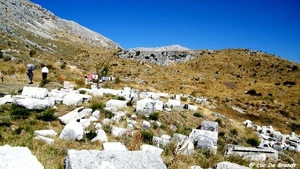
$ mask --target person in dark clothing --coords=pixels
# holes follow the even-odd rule
[[[30,82],[29,83],[29,84],[33,84],[32,79],[33,81],[33,67],[29,67],[29,69],[27,71],[27,75],[28,77]]]

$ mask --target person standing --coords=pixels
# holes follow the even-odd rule
[[[29,84],[33,84],[32,79],[33,81],[33,75],[34,77],[33,72],[33,67],[30,66],[27,71],[27,75],[29,78],[29,82],[30,80]]]
[[[49,71],[47,67],[44,65],[43,64],[42,71],[42,80],[47,80],[47,75]]]

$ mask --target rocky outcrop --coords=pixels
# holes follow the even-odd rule
[[[149,62],[161,65],[167,65],[173,62],[183,62],[194,58],[193,53],[192,51],[188,50],[170,50],[168,47],[167,50],[162,51],[152,50],[149,49],[144,51],[135,49],[133,50],[123,50],[119,51],[118,56],[118,57],[122,58],[138,60],[145,62]]]

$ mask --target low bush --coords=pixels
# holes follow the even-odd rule
[[[133,107],[133,101],[129,100],[131,101],[128,101],[126,105],[131,107],[132,105]]]
[[[88,139],[91,140],[97,136],[97,135],[96,131],[90,130],[92,131],[90,131],[85,134]]]
[[[111,119],[114,115],[111,111],[107,110],[102,111],[104,112],[105,118],[107,118]]]
[[[255,147],[259,146],[260,142],[259,138],[255,137],[251,137],[246,139],[246,143],[254,147]]]
[[[191,128],[184,125],[180,125],[176,128],[178,129],[174,132],[185,135],[189,135],[192,130]]]
[[[118,95],[117,100],[123,100],[123,101],[127,99],[123,96],[119,96]]]
[[[152,120],[157,121],[159,118],[159,113],[157,112],[153,112],[155,113],[150,114],[149,118]]]
[[[153,135],[153,133],[147,130],[143,130],[141,133],[143,142],[150,144],[152,143]]]
[[[94,102],[92,99],[90,107],[93,111],[98,110],[103,110],[105,106],[104,103],[100,102],[96,100]]]
[[[86,94],[86,90],[79,90],[79,93],[82,94]]]
[[[49,109],[44,112],[36,114],[36,118],[39,120],[48,121],[48,122],[52,121],[57,120],[57,117],[54,109]]]
[[[230,129],[230,133],[233,135],[236,135],[237,137],[238,133],[238,130],[234,128],[232,129]]]
[[[29,110],[25,108],[19,107],[17,105],[13,105],[12,107],[11,114],[12,118],[17,119],[26,119],[30,116],[30,112]]]
[[[192,115],[195,117],[203,118],[203,116],[198,112],[197,112]]]
[[[6,117],[3,117],[0,122],[0,127],[4,126],[9,127],[10,127],[11,123],[12,125],[10,118]]]

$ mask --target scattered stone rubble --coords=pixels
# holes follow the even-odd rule
[[[293,151],[300,152],[300,137],[296,136],[294,132],[292,132],[289,134],[282,134],[281,132],[274,130],[272,126],[265,126],[253,125],[251,120],[246,120],[244,123],[245,127],[253,128],[253,129],[259,136],[261,140],[261,144],[257,148],[264,149],[271,149],[281,152],[279,151],[288,150]]]
[[[209,150],[213,153],[217,153],[218,129],[218,123],[204,120],[200,126],[192,130],[188,136],[182,134],[176,133],[172,136],[165,134],[158,136],[154,136],[152,141],[156,146],[148,145],[142,145],[139,151],[128,151],[125,145],[119,142],[109,142],[106,132],[102,129],[102,125],[107,125],[111,126],[111,135],[114,137],[129,136],[133,136],[135,129],[142,127],[146,130],[150,128],[152,124],[161,125],[160,121],[143,121],[142,126],[135,121],[137,115],[133,114],[129,117],[119,109],[127,106],[127,101],[134,101],[136,104],[136,113],[148,116],[156,111],[168,111],[171,109],[179,108],[184,109],[185,105],[181,105],[180,94],[170,97],[166,94],[159,94],[152,92],[142,92],[129,88],[123,90],[103,89],[81,89],[77,90],[69,89],[53,90],[50,92],[43,88],[31,87],[24,87],[22,94],[12,97],[8,95],[4,97],[0,98],[0,103],[4,104],[9,103],[14,103],[27,108],[41,110],[60,104],[71,105],[80,105],[84,102],[89,101],[96,91],[97,97],[106,94],[111,94],[124,97],[126,101],[114,100],[107,100],[105,109],[110,111],[115,115],[111,118],[106,118],[99,122],[101,115],[99,110],[94,111],[90,108],[78,107],[62,116],[58,118],[62,125],[65,125],[59,135],[59,139],[68,140],[81,140],[85,133],[90,132],[91,128],[95,129],[97,134],[91,141],[93,142],[98,141],[102,143],[104,151],[88,150],[69,150],[66,158],[65,165],[66,169],[89,168],[103,168],[107,167],[112,168],[136,168],[167,168],[160,156],[163,150],[161,148],[173,142],[177,143],[176,154],[185,155],[192,155],[195,149]],[[244,122],[245,127],[251,127],[257,131],[261,137],[263,143],[258,148],[244,147],[233,145],[226,145],[226,156],[234,155],[238,155],[250,161],[265,161],[268,159],[278,160],[278,151],[285,149],[300,152],[300,139],[294,135],[283,135],[279,132],[274,130],[271,126],[261,126],[254,125],[248,120]],[[35,130],[36,139],[41,140],[48,144],[54,144],[54,139],[57,135],[56,131],[50,130]],[[220,162],[214,167],[219,168],[248,168],[227,162]],[[1,158],[0,165],[10,165],[10,159]],[[116,126],[122,121],[126,121],[127,125],[125,128]],[[159,100],[161,95],[169,100],[165,103]],[[200,98],[202,104],[210,103],[203,98]],[[85,90],[87,94],[80,94],[78,90]],[[202,168],[199,166],[193,166],[190,168]],[[213,115],[221,116],[218,112]],[[0,146],[0,155],[3,154]],[[197,111],[197,106],[192,108]],[[135,159],[134,164],[130,159]]]

